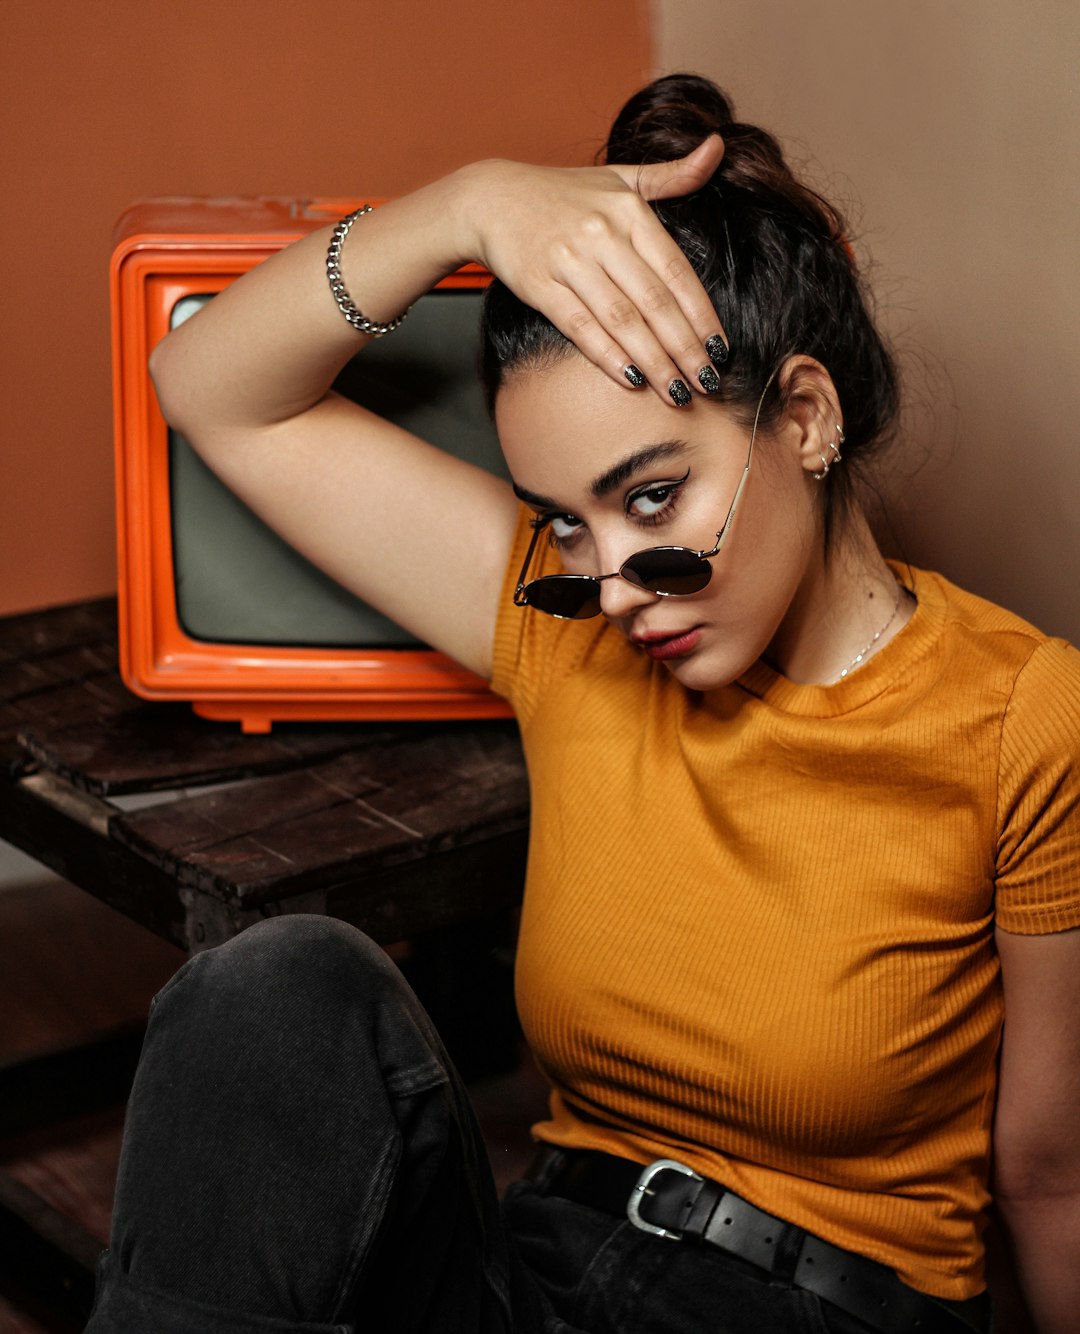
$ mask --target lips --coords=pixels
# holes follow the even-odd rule
[[[674,635],[652,634],[631,637],[633,642],[643,649],[646,654],[654,660],[663,661],[685,656],[692,652],[697,645],[701,632],[698,627]]]

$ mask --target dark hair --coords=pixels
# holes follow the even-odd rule
[[[899,410],[895,365],[872,321],[841,215],[830,203],[795,178],[774,138],[763,129],[736,121],[731,103],[716,85],[697,75],[675,74],[656,80],[630,98],[614,122],[603,157],[610,164],[645,164],[671,160],[689,153],[711,132],[720,132],[726,145],[723,159],[711,182],[690,196],[654,202],[651,207],[690,260],[713,301],[730,340],[730,358],[720,371],[721,389],[715,396],[750,421],[769,376],[787,356],[802,352],[826,366],[838,391],[844,419],[845,467],[832,469],[827,484],[826,534],[831,529],[836,507],[850,500],[849,469],[886,438]],[[571,346],[551,323],[496,281],[486,297],[482,327],[481,371],[490,404],[508,371],[548,364]],[[774,380],[762,405],[761,425],[775,424],[784,409],[784,388]]]

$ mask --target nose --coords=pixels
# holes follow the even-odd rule
[[[630,582],[618,575],[600,582],[600,602],[601,612],[609,619],[616,620],[628,617],[641,607],[655,602],[656,595],[641,587]]]

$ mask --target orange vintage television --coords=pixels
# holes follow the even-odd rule
[[[121,670],[128,688],[145,699],[189,701],[203,717],[239,722],[247,731],[266,731],[275,720],[492,718],[509,716],[509,709],[478,677],[420,643],[318,571],[273,533],[218,481],[162,416],[146,369],[150,351],[167,332],[240,275],[290,242],[353,209],[356,201],[265,199],[159,199],[133,205],[119,220],[111,268]],[[466,266],[420,299],[399,331],[370,343],[339,377],[337,388],[442,447],[506,475],[475,372],[479,302],[491,275],[478,266]]]

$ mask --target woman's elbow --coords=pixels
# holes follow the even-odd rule
[[[177,383],[179,378],[177,361],[171,335],[167,335],[151,351],[148,361],[149,372],[162,413],[166,420],[175,427],[180,427],[178,418],[180,396]]]
[[[1021,1136],[1017,1142],[1003,1141],[1000,1136],[995,1143],[992,1176],[992,1191],[995,1199],[1003,1209],[1066,1196],[1080,1197],[1080,1154],[1072,1140],[1072,1136],[1062,1133],[1048,1142],[1031,1141]]]

